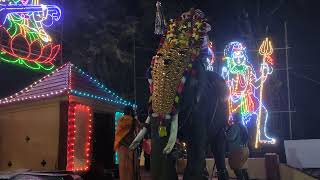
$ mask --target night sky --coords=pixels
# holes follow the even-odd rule
[[[217,57],[221,59],[220,53],[228,42],[236,40],[244,42],[249,49],[255,49],[257,43],[267,36],[271,37],[276,48],[285,48],[284,23],[287,21],[289,54],[290,82],[293,116],[293,134],[295,139],[310,138],[320,138],[320,133],[317,129],[320,125],[319,105],[320,77],[319,72],[320,64],[318,54],[320,50],[320,28],[317,1],[293,0],[226,0],[222,1],[212,0],[163,0],[164,12],[167,19],[175,17],[192,7],[201,8],[208,17],[208,21],[213,28],[209,35],[214,43]],[[136,34],[137,102],[140,108],[140,112],[145,112],[148,93],[148,89],[145,72],[158,45],[160,39],[153,34],[155,10],[155,1],[147,0],[140,0],[134,1],[130,0],[93,0],[89,2],[85,0],[78,0],[77,3],[64,1],[58,1],[64,12],[63,24],[58,24],[52,31],[57,40],[61,42],[64,48],[62,56],[58,59],[56,64],[59,65],[70,60],[92,74],[125,97],[133,99],[133,74],[132,55],[133,43],[132,38],[126,35],[128,28],[123,25],[136,21]],[[277,50],[275,54],[276,70],[267,82],[266,103],[270,111],[271,127],[275,129],[274,133],[288,139],[288,113],[276,113],[280,111],[287,111],[287,94],[285,64],[285,50]],[[0,95],[2,97],[18,91],[44,74],[31,71],[18,67],[0,62],[0,78],[1,82]],[[123,61],[114,54],[119,49],[126,55],[127,61]],[[89,51],[92,44],[99,48],[105,45],[109,47],[97,52]],[[101,63],[101,59],[106,60],[99,66],[104,69],[92,68],[94,64]],[[254,52],[249,55],[250,59],[255,59]],[[248,38],[246,34],[250,34],[252,39]],[[117,47],[111,46],[117,42]],[[125,81],[117,79],[122,77]],[[248,18],[244,18],[247,12]]]

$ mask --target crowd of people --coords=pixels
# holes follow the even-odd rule
[[[138,152],[129,148],[130,145],[134,139],[138,131],[142,126],[138,119],[136,114],[133,108],[128,106],[124,110],[124,116],[120,118],[116,129],[114,146],[114,150],[118,152],[119,158],[119,174],[120,180],[140,180],[140,172],[139,167],[140,165],[138,156],[139,154]],[[234,122],[226,129],[227,149],[227,155],[230,167],[234,172],[238,180],[249,180],[249,176],[247,170],[244,166],[249,156],[249,150],[248,145],[249,137],[247,128],[244,125],[241,120],[241,113],[234,113],[232,118]],[[142,146],[144,153],[144,160],[145,158],[144,166],[146,171],[150,171],[150,167],[151,141],[148,134],[143,141]]]

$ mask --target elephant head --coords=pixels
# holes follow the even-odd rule
[[[182,17],[171,21],[168,25],[168,29],[161,43],[156,55],[153,58],[151,64],[151,78],[152,80],[150,85],[151,93],[151,112],[157,115],[175,115],[178,110],[179,101],[180,97],[179,96],[183,90],[183,85],[185,82],[188,75],[191,72],[193,64],[199,54],[202,45],[208,29],[208,25],[205,21],[203,13],[199,10],[191,9],[189,12],[183,13]]]
[[[212,28],[206,22],[204,18],[204,13],[199,10],[191,9],[189,12],[183,13],[181,17],[170,21],[167,28],[167,31],[161,41],[160,46],[156,54],[152,59],[150,68],[149,79],[151,95],[150,102],[149,114],[158,119],[171,119],[171,129],[167,145],[164,149],[164,153],[170,153],[176,141],[178,128],[178,118],[180,101],[186,79],[192,74],[193,66],[202,48],[207,46],[207,33]],[[142,139],[138,136],[135,141],[137,142]],[[150,118],[149,116],[146,122],[150,124]]]

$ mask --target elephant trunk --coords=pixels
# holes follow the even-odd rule
[[[138,134],[129,147],[131,150],[136,149],[141,141],[142,141],[143,137],[145,136],[147,132],[147,128],[145,127],[143,127],[143,128]],[[145,122],[146,124],[150,124],[150,117],[148,116]]]

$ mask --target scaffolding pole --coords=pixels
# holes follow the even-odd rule
[[[287,86],[288,103],[288,107],[289,123],[289,132],[290,138],[292,141],[293,137],[292,126],[292,121],[291,106],[291,102],[290,87],[290,83],[289,70],[288,53],[288,45],[287,28],[287,22],[284,23],[285,33],[285,47],[286,63],[286,70]]]
[[[133,67],[134,65],[133,70],[134,86],[134,100],[136,106],[137,104],[136,89],[136,42],[135,37],[135,33],[134,31],[133,38]]]

